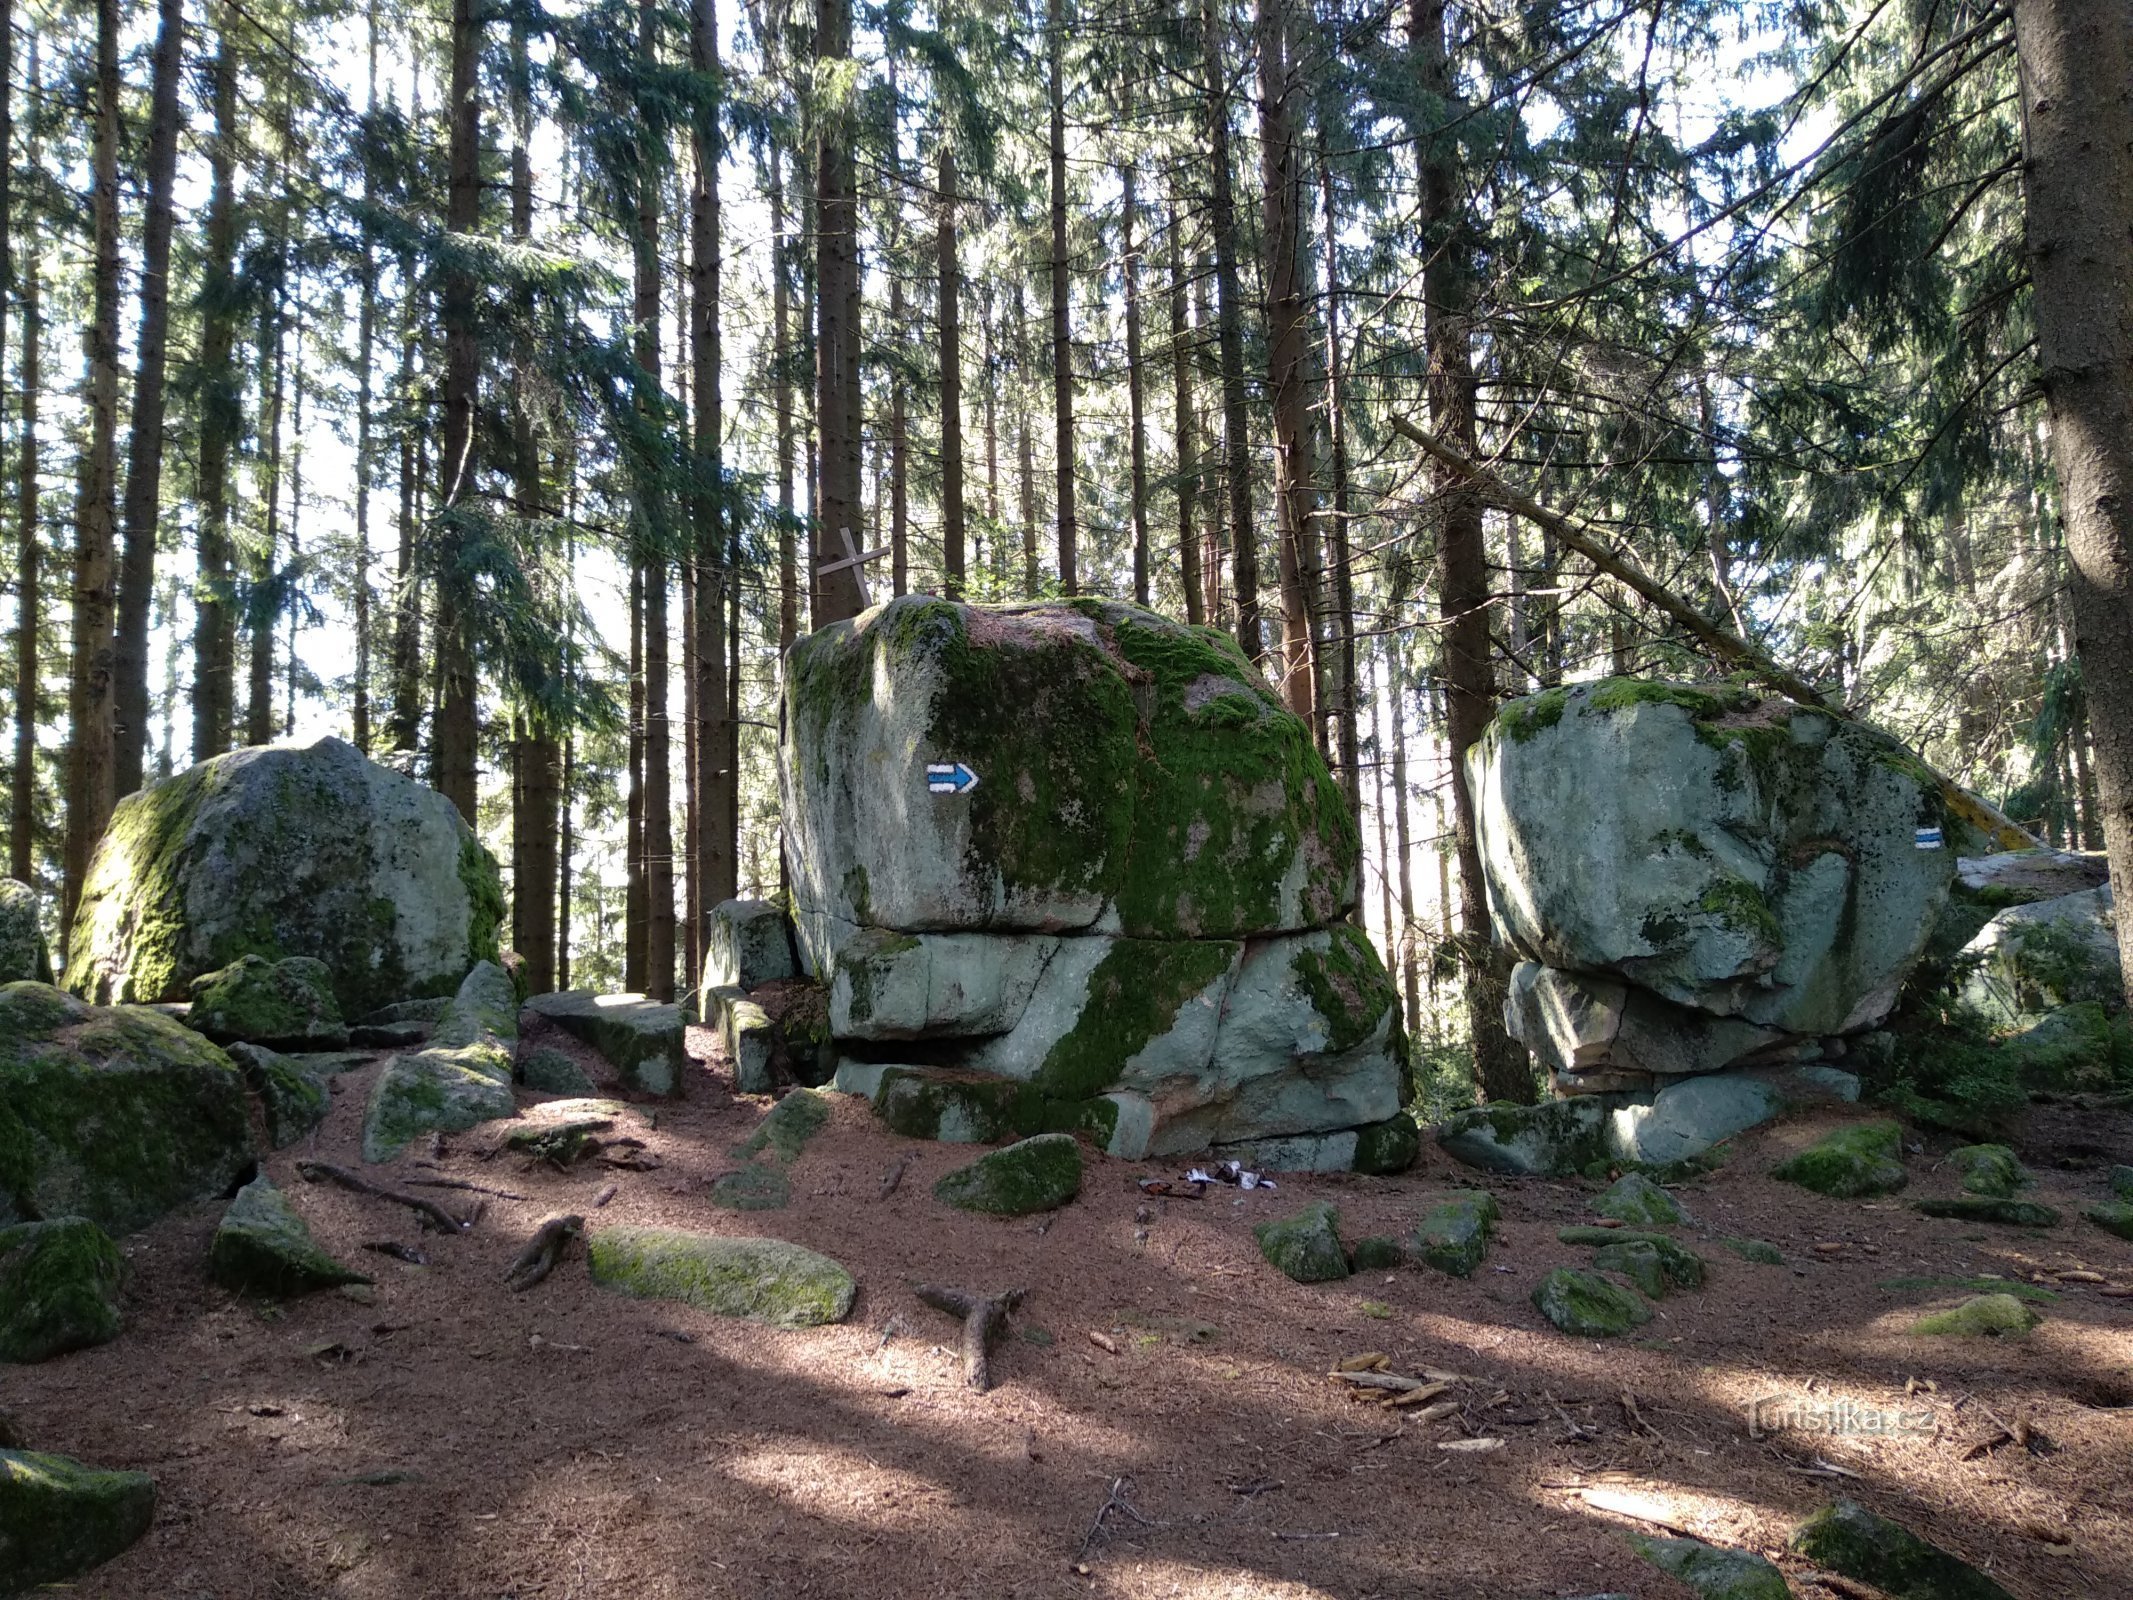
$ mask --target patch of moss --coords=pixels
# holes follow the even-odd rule
[[[2038,1313],[2013,1295],[2001,1291],[1974,1296],[1953,1309],[1925,1315],[1912,1324],[1910,1332],[1932,1336],[1980,1337],[2022,1337],[2042,1321]]]
[[[2008,1199],[2031,1181],[2015,1152],[2006,1145],[1982,1144],[1961,1147],[1949,1152],[1943,1161],[1960,1175],[1962,1188],[1969,1194]]]
[[[1040,1086],[1020,1080],[892,1067],[883,1073],[872,1101],[876,1116],[892,1130],[907,1137],[962,1143],[984,1143],[1051,1132],[1085,1133],[1100,1144],[1108,1142],[1115,1127],[1119,1108],[1109,1099],[1065,1100],[1052,1098]]]
[[[1329,930],[1329,946],[1323,953],[1305,948],[1295,956],[1291,969],[1298,983],[1328,1026],[1327,1051],[1340,1054],[1358,1046],[1371,1036],[1388,1015],[1399,1010],[1398,994],[1372,943],[1362,930],[1344,922]]]
[[[1772,1176],[1832,1197],[1853,1198],[1885,1194],[1901,1189],[1909,1179],[1901,1163],[1902,1137],[1900,1125],[1892,1121],[1875,1121],[1840,1128],[1771,1170]]]
[[[1710,883],[1699,900],[1699,909],[1715,918],[1728,929],[1742,934],[1769,948],[1777,948],[1783,944],[1782,927],[1760,889],[1745,879],[1723,876]]]
[[[1112,944],[1088,979],[1088,998],[1072,1030],[1054,1044],[1030,1081],[1047,1099],[1081,1101],[1114,1086],[1125,1063],[1174,1026],[1181,1007],[1213,986],[1237,961],[1241,946],[1230,941],[1119,939]]]
[[[1625,1174],[1593,1202],[1593,1209],[1599,1216],[1624,1223],[1654,1226],[1668,1226],[1682,1223],[1685,1218],[1680,1204],[1659,1185],[1641,1173],[1632,1172]]]
[[[2091,1222],[2122,1239],[2133,1240],[2133,1201],[2113,1200],[2100,1203],[2085,1210],[2084,1215]]]
[[[1656,1300],[1675,1288],[1693,1289],[1703,1287],[1706,1265],[1700,1257],[1672,1239],[1619,1239],[1597,1250],[1592,1263],[1596,1270],[1618,1273],[1632,1280],[1646,1295]]]
[[[462,836],[458,861],[458,877],[468,896],[469,914],[467,957],[470,966],[484,962],[496,962],[499,957],[499,935],[505,912],[499,863],[471,831]]]
[[[1771,1562],[1749,1551],[1719,1547],[1691,1538],[1664,1538],[1631,1533],[1627,1537],[1633,1549],[1654,1566],[1680,1581],[1704,1600],[1789,1600],[1790,1590],[1782,1573]]]
[[[2057,1292],[2038,1286],[2005,1279],[1980,1277],[1930,1276],[1903,1276],[1880,1281],[1879,1288],[1898,1292],[1943,1292],[1951,1290],[1964,1290],[1976,1294],[2005,1294],[2040,1304],[2054,1304],[2061,1298]]]
[[[124,1265],[116,1245],[102,1229],[82,1217],[0,1227],[0,1361],[31,1363],[114,1339],[122,1328],[118,1297]]]
[[[673,1229],[610,1227],[592,1234],[588,1242],[589,1269],[595,1284],[635,1297],[679,1301],[719,1315],[790,1328],[839,1323],[849,1314],[857,1291],[853,1278],[839,1263],[806,1248],[775,1239],[728,1238]]]
[[[1742,708],[1755,697],[1736,688],[1707,689],[1657,680],[1617,676],[1595,684],[1587,694],[1586,705],[1593,713],[1610,714],[1646,704],[1678,705],[1699,720],[1714,718]]]
[[[1492,733],[1520,744],[1529,742],[1541,732],[1558,725],[1568,705],[1569,690],[1557,686],[1532,696],[1510,701],[1497,712],[1490,729]]]
[[[934,1186],[935,1197],[959,1209],[1003,1216],[1020,1216],[1063,1206],[1078,1194],[1083,1170],[1079,1145],[1071,1135],[1056,1133],[1036,1136],[991,1152],[972,1164],[946,1174]]]
[[[0,1449],[0,1551],[7,1563],[3,1578],[10,1593],[73,1580],[121,1554],[144,1535],[154,1518],[155,1494],[152,1480],[145,1473],[99,1470],[55,1454]]]
[[[1811,1516],[1793,1535],[1791,1547],[1816,1565],[1884,1591],[1903,1600],[2015,1600],[2011,1593],[1975,1568],[1897,1524],[1853,1502],[1840,1499]]]
[[[1341,1280],[1350,1275],[1349,1261],[1338,1237],[1338,1210],[1331,1205],[1320,1201],[1292,1217],[1256,1224],[1253,1231],[1264,1259],[1294,1281],[1305,1284]]]
[[[1752,1263],[1766,1265],[1783,1265],[1785,1261],[1784,1254],[1774,1245],[1764,1240],[1733,1236],[1723,1237],[1720,1242],[1737,1256]]]
[[[791,1090],[773,1106],[749,1138],[731,1147],[731,1155],[747,1160],[768,1149],[779,1162],[789,1164],[796,1161],[808,1143],[828,1124],[829,1102],[826,1095],[804,1088]]]
[[[1580,1337],[1608,1338],[1621,1336],[1651,1320],[1652,1310],[1633,1292],[1591,1272],[1559,1267],[1549,1272],[1532,1294],[1533,1302],[1544,1317],[1560,1331]]]

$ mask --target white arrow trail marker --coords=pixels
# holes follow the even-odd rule
[[[980,781],[978,775],[963,763],[928,763],[926,774],[928,792],[937,795],[960,795],[969,793],[977,787]]]

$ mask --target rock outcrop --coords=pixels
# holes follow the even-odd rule
[[[340,739],[235,750],[121,799],[89,868],[67,955],[66,987],[99,1003],[185,1000],[191,980],[249,955],[313,957],[326,964],[342,1013],[353,1017],[409,996],[451,995],[475,961],[494,959],[503,906],[497,866],[449,801],[432,789],[369,760]]]
[[[0,982],[28,980],[50,984],[55,980],[36,895],[29,886],[13,879],[0,879]]]
[[[985,607],[907,596],[799,641],[787,661],[781,772],[799,949],[806,971],[828,988],[828,1031],[848,1058],[999,1085],[1000,1134],[1084,1130],[1124,1157],[1230,1147],[1267,1165],[1352,1166],[1367,1129],[1402,1115],[1405,1081],[1395,993],[1366,937],[1346,919],[1355,902],[1359,846],[1352,820],[1303,722],[1283,708],[1231,640],[1125,604],[1097,600]]]

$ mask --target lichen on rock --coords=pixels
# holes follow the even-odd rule
[[[1434,1198],[1417,1224],[1411,1244],[1412,1253],[1423,1262],[1451,1276],[1470,1277],[1485,1256],[1490,1236],[1502,1212],[1493,1195],[1477,1190],[1452,1191]]]
[[[186,1023],[219,1043],[246,1042],[291,1049],[331,1050],[346,1045],[349,1036],[333,992],[331,974],[321,961],[301,956],[272,961],[258,955],[245,955],[230,965],[194,979],[189,987],[191,1000]]]
[[[1558,1330],[1575,1335],[1598,1338],[1620,1336],[1649,1321],[1653,1312],[1637,1294],[1591,1272],[1560,1267],[1549,1272],[1532,1294],[1535,1306]]]
[[[1293,1216],[1256,1224],[1253,1232],[1265,1260],[1294,1281],[1304,1284],[1342,1280],[1350,1275],[1350,1263],[1338,1236],[1338,1209],[1322,1201]]]

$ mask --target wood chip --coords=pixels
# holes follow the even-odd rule
[[[1390,1407],[1405,1407],[1425,1404],[1443,1394],[1451,1385],[1438,1383],[1389,1396],[1383,1403]]]
[[[1439,1442],[1436,1447],[1439,1451],[1465,1453],[1490,1453],[1505,1448],[1506,1441],[1499,1437],[1483,1437]]]
[[[1336,1364],[1335,1374],[1387,1369],[1390,1365],[1390,1358],[1383,1353],[1371,1351],[1347,1357]]]
[[[1088,1342],[1107,1353],[1114,1355],[1118,1354],[1118,1347],[1115,1341],[1108,1336],[1100,1332],[1089,1330],[1086,1335]]]
[[[1411,1420],[1418,1425],[1428,1424],[1440,1421],[1457,1414],[1462,1408],[1458,1401],[1440,1401],[1426,1407],[1420,1411],[1412,1414]]]

